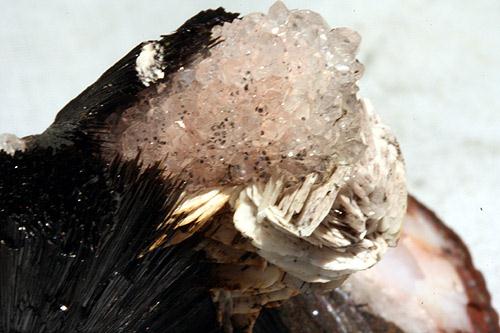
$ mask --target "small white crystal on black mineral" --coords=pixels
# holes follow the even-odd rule
[[[25,145],[24,141],[13,134],[3,133],[5,134],[0,134],[0,151],[4,151],[8,154],[14,154],[16,150],[17,151],[20,150],[24,150],[26,145]]]

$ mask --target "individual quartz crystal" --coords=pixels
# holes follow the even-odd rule
[[[14,154],[15,152],[16,151],[21,150],[21,151],[25,149],[25,145],[24,141],[13,134],[3,133],[5,134],[0,134],[0,151],[4,151],[8,154]]]
[[[322,174],[331,170],[335,165],[352,163],[358,160],[365,149],[359,111],[360,103],[356,97],[357,87],[355,83],[362,76],[363,66],[354,58],[360,39],[359,35],[347,28],[331,29],[318,14],[307,10],[288,11],[279,1],[270,10],[268,15],[257,13],[214,28],[211,36],[221,42],[210,49],[210,55],[177,72],[169,84],[159,84],[141,111],[130,109],[124,114],[134,122],[124,133],[121,142],[125,156],[133,158],[140,149],[145,160],[153,161],[159,156],[168,156],[166,162],[169,171],[175,174],[186,173],[192,183],[204,185],[239,184],[258,179],[268,179],[271,174],[286,175],[289,180],[297,180],[312,172]],[[144,63],[142,53],[138,59],[138,66]],[[143,69],[139,76],[145,77]]]

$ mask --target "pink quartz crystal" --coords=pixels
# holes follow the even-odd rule
[[[185,175],[194,186],[211,186],[225,184],[241,184],[253,180],[266,179],[272,174],[279,174],[292,181],[299,179],[312,172],[325,173],[340,164],[350,164],[356,162],[364,152],[363,125],[358,111],[361,107],[356,95],[357,90],[356,81],[362,76],[363,66],[354,58],[360,39],[357,33],[345,28],[331,29],[319,15],[307,10],[288,10],[279,1],[269,11],[267,15],[256,13],[212,29],[212,37],[221,41],[209,50],[209,54],[196,60],[188,67],[182,68],[166,83],[160,83],[149,90],[142,103],[125,111],[122,120],[127,129],[120,135],[119,144],[125,157],[134,158],[139,151],[146,163],[164,159],[168,172]]]

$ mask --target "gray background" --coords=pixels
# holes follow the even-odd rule
[[[459,1],[455,0],[407,0],[349,1],[345,0],[295,1],[286,1],[288,8],[307,8],[320,12],[332,26],[347,26],[356,29],[364,37],[359,57],[366,66],[365,76],[361,84],[361,95],[371,99],[376,109],[397,134],[406,157],[410,191],[436,211],[465,241],[472,251],[476,264],[485,274],[497,308],[500,308],[500,133],[500,0]],[[132,0],[40,1],[16,0],[2,3],[0,13],[0,132],[11,132],[20,136],[41,132],[51,123],[57,111],[125,53],[140,42],[172,31],[184,21],[200,10],[221,5],[232,11],[244,13],[267,10],[273,1],[140,1]]]

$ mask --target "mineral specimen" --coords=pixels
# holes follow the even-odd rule
[[[0,151],[4,151],[9,154],[13,154],[16,151],[25,149],[25,144],[23,140],[12,134],[4,133],[5,134],[0,134]]]
[[[161,161],[169,175],[181,176],[187,183],[182,204],[165,225],[176,223],[177,233],[173,236],[165,235],[151,245],[151,250],[166,244],[176,244],[213,224],[217,227],[203,233],[207,239],[205,250],[214,261],[226,265],[218,271],[220,279],[229,283],[220,287],[213,298],[220,303],[231,302],[233,314],[257,314],[261,305],[286,299],[302,290],[317,288],[327,289],[337,286],[353,272],[366,269],[378,262],[388,246],[396,245],[406,207],[406,192],[403,162],[396,139],[372,111],[370,104],[357,97],[357,83],[364,69],[355,56],[360,40],[359,34],[347,28],[330,28],[319,14],[306,10],[289,10],[279,1],[265,15],[258,13],[216,26],[211,30],[212,46],[166,78],[161,40],[144,44],[136,62],[137,76],[146,87],[137,103],[125,110],[114,127],[113,149],[129,160],[139,155],[148,164]],[[241,251],[258,254],[262,260],[244,260]],[[250,325],[252,318],[238,318],[239,326]],[[233,274],[242,265],[246,266],[245,273]]]

